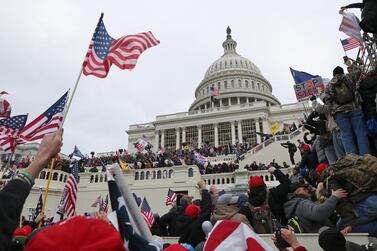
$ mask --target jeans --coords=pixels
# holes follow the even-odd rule
[[[295,152],[289,152],[290,158],[290,162],[291,160],[292,165],[296,165],[295,164],[294,156]]]
[[[336,130],[335,129],[332,133],[333,140],[333,144],[337,158],[339,159],[344,156],[345,156],[345,152],[341,137],[340,131]]]
[[[335,152],[333,144],[332,143],[328,145],[324,148],[325,154],[329,164],[334,164],[337,160],[337,156]]]
[[[357,219],[355,221],[352,226],[353,232],[366,232],[375,237],[377,236],[377,193],[374,193],[367,197],[365,200],[358,203],[354,205],[354,209],[355,209],[358,215]]]
[[[362,111],[353,111],[346,113],[338,113],[336,116],[336,122],[340,129],[342,141],[346,153],[352,153],[362,155],[370,153],[370,149],[369,144],[366,125]],[[357,148],[354,139],[354,134],[357,142]]]

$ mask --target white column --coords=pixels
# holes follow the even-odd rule
[[[182,143],[185,142],[186,142],[186,129],[184,126],[182,129]]]
[[[228,105],[231,106],[231,98],[228,98]]]
[[[257,118],[255,119],[256,123],[256,130],[257,132],[261,132],[261,129],[259,123],[259,118]],[[263,136],[257,135],[256,136],[257,142],[258,144],[261,143],[261,137]]]
[[[206,102],[205,104],[205,110],[207,110],[208,109],[207,104]]]
[[[271,132],[271,128],[270,124],[267,120],[266,118],[263,118],[262,122],[263,124],[263,132],[267,134],[270,134]]]
[[[200,148],[202,143],[202,129],[201,125],[198,125],[198,148]]]
[[[155,146],[154,144],[155,151],[158,151],[159,147],[159,131],[155,131]]]
[[[238,142],[241,143],[243,142],[242,135],[242,129],[241,120],[239,120],[238,122],[237,120],[238,128]]]
[[[161,130],[161,147],[165,147],[164,143],[165,137],[165,130]]]
[[[179,150],[180,148],[180,129],[178,128],[176,128],[176,150]]]
[[[235,145],[236,141],[235,128],[235,121],[231,121],[231,133],[232,145]]]
[[[220,103],[220,107],[224,106],[223,105],[222,98],[219,99]]]
[[[214,129],[215,143],[215,147],[218,147],[219,145],[219,141],[218,128],[218,124],[216,124],[218,123],[214,124]]]
[[[238,97],[237,100],[237,104],[240,105],[240,97]]]

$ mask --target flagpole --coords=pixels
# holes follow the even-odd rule
[[[141,213],[137,205],[135,200],[132,195],[130,188],[129,188],[125,178],[119,166],[120,165],[115,165],[112,169],[114,174],[114,178],[125,201],[127,208],[129,211],[131,218],[134,220],[137,227],[140,231],[140,235],[144,237],[148,242],[152,242],[153,240],[151,233],[144,219],[141,215]]]
[[[49,190],[49,188],[52,176],[53,167],[55,162],[55,158],[52,158],[51,160],[49,174],[47,183],[46,188],[46,189],[42,206],[41,213],[43,215],[44,215],[46,203],[47,202],[47,198]],[[41,227],[42,221],[42,219],[38,224],[38,228]]]
[[[81,78],[83,72],[83,68],[81,66],[81,69],[76,81],[72,94],[68,102],[65,113],[64,114],[64,115],[61,127],[63,127],[63,125],[67,116],[68,113],[73,99],[77,89],[77,87]]]

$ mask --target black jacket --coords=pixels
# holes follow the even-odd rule
[[[270,209],[275,218],[283,225],[287,224],[287,220],[285,216],[283,204],[288,201],[289,185],[290,187],[291,182],[289,178],[283,173],[278,169],[276,169],[273,174],[279,182],[280,184],[277,186],[269,190],[268,203]]]
[[[9,250],[12,240],[12,235],[14,231],[18,226],[20,217],[22,210],[24,204],[26,199],[30,192],[31,188],[27,183],[23,181],[18,179],[14,179],[7,184],[0,192],[0,251]]]
[[[315,170],[315,169],[317,166],[318,162],[316,158],[313,153],[309,151],[310,152],[304,152],[302,153],[302,157],[299,168],[304,168],[305,166],[310,170]]]
[[[180,236],[181,232],[181,231],[184,227],[182,225],[181,219],[183,218],[185,209],[183,206],[179,206],[173,208],[167,213],[163,215],[160,219],[160,226],[163,232],[163,236]]]
[[[377,118],[376,109],[376,105],[375,101],[377,90],[377,76],[375,72],[373,73],[375,74],[368,74],[368,76],[364,80],[360,82],[359,88],[358,90],[362,98],[362,109],[367,120],[371,118]]]
[[[205,235],[203,231],[202,230],[202,223],[205,221],[210,220],[212,205],[212,203],[210,195],[208,191],[209,190],[203,189],[202,192],[202,198],[200,207],[201,209],[200,213],[197,219],[196,219],[184,229],[179,239],[179,243],[187,243],[193,246],[194,247],[196,247],[200,242],[205,241]]]

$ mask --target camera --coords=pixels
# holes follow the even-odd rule
[[[290,246],[290,244],[289,244],[285,241],[281,235],[281,228],[279,228],[279,229],[275,231],[275,235],[276,241],[275,245],[278,249],[283,248],[291,247]]]

